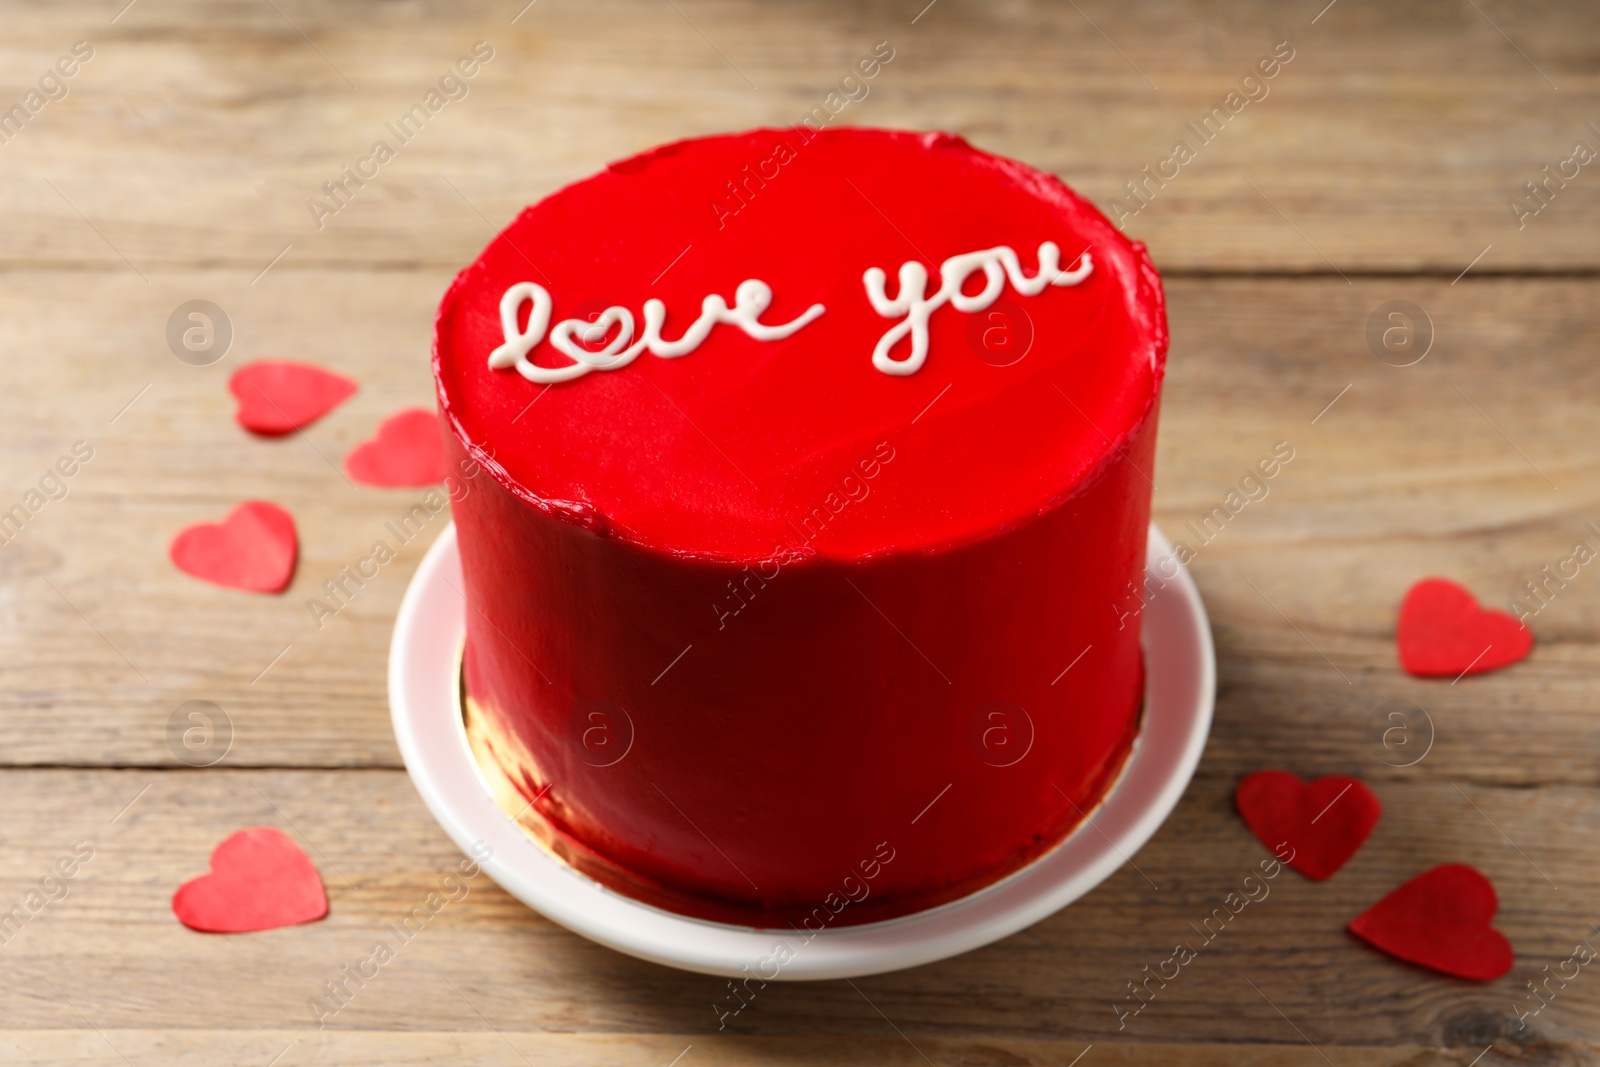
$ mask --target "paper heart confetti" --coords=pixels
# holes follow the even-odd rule
[[[1420,677],[1458,677],[1465,674],[1477,674],[1507,666],[1524,658],[1532,648],[1533,636],[1526,626],[1509,613],[1481,608],[1472,593],[1456,583],[1437,577],[1416,582],[1407,593],[1399,614],[1396,637],[1400,662],[1406,671]]]
[[[1454,976],[1479,981],[1489,981],[1509,972],[1514,962],[1513,949],[1504,935],[1490,925],[1499,905],[1491,882],[1474,868],[1460,864],[1446,864],[1434,868],[1406,882],[1350,922],[1348,931],[1392,956]]]
[[[309,858],[289,837],[272,827],[254,827],[238,831],[221,842],[210,855],[210,872],[182,884],[172,898],[172,910],[179,921],[189,928],[204,932],[233,933],[265,930],[315,921],[328,915],[328,900],[320,876]]]
[[[235,418],[246,430],[263,435],[281,435],[304,427],[326,414],[356,391],[355,381],[313,365],[284,361],[263,360],[240,367],[230,378],[229,389],[239,402]]]
[[[375,436],[354,448],[345,458],[345,470],[352,480],[365,485],[379,487],[413,487],[437,484],[445,479],[447,468],[437,416],[428,409],[414,408],[401,411],[384,420]]]
[[[1235,792],[1235,805],[1254,835],[1288,864],[1313,880],[1324,880],[1340,869],[1361,847],[1378,821],[1383,807],[1375,794],[1360,780],[1332,774],[1307,783],[1282,770],[1262,770],[1245,777]]]
[[[282,507],[263,501],[248,501],[235,507],[221,523],[200,523],[181,530],[169,544],[169,557],[180,570],[218,585],[258,592],[281,592],[290,582],[297,556],[297,537],[293,517]]]

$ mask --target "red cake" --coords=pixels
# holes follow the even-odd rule
[[[437,318],[434,365],[451,461],[486,470],[454,504],[468,610],[462,686],[470,740],[502,806],[552,853],[616,890],[681,913],[756,926],[816,928],[884,919],[949,901],[997,881],[1058,843],[1096,807],[1119,773],[1139,731],[1143,686],[1139,617],[1159,391],[1167,342],[1161,283],[1145,252],[1056,178],[940,133],[791,129],[681,141],[612,165],[525,210],[448,289]]]

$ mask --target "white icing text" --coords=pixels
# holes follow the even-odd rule
[[[505,342],[490,354],[488,364],[494,370],[513,366],[524,378],[537,383],[552,384],[577,378],[593,370],[615,370],[631,362],[646,349],[661,358],[677,358],[695,351],[719,322],[734,325],[757,341],[787,338],[825,312],[824,306],[816,303],[790,322],[773,325],[758,321],[771,304],[772,290],[765,282],[749,278],[738,286],[732,308],[718,293],[705,296],[699,318],[677,340],[667,341],[660,335],[667,314],[664,302],[651,297],[643,305],[645,325],[641,336],[634,341],[635,321],[631,311],[621,306],[608,306],[593,322],[570,318],[550,326],[553,303],[548,291],[536,283],[524,282],[511,286],[502,297],[499,310]],[[568,366],[542,367],[528,359],[528,355],[547,335],[552,346],[573,361]],[[518,329],[522,305],[532,301],[526,329]],[[598,344],[616,329],[615,336],[599,350],[589,350],[577,341]]]
[[[1000,296],[1008,276],[1014,289],[1023,296],[1039,295],[1048,285],[1071,286],[1081,283],[1094,269],[1090,253],[1085,249],[1072,271],[1061,271],[1059,264],[1060,250],[1054,242],[1042,242],[1038,252],[1039,269],[1031,278],[1024,275],[1016,253],[1007,245],[950,257],[940,267],[941,287],[931,296],[926,296],[928,270],[918,261],[903,262],[898,273],[898,295],[891,300],[885,292],[886,274],[880,267],[868,268],[863,278],[871,305],[882,317],[903,319],[879,339],[871,359],[877,370],[894,375],[911,375],[925,363],[929,344],[928,321],[935,310],[947,303],[966,313],[985,310]],[[985,278],[984,289],[972,296],[962,292],[965,282],[980,270]],[[896,343],[910,335],[910,353],[898,360],[891,353]]]

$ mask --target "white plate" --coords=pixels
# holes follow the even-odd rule
[[[402,602],[391,644],[389,686],[394,730],[409,773],[430,810],[461,848],[485,842],[493,852],[482,868],[507,891],[552,920],[607,947],[656,963],[725,977],[753,973],[772,980],[832,979],[884,972],[940,960],[1001,939],[1055,912],[1092,889],[1140,849],[1175,807],[1197,764],[1211,724],[1215,683],[1214,650],[1205,610],[1190,576],[1182,568],[1150,599],[1142,614],[1148,688],[1142,730],[1120,778],[1087,822],[1027,867],[964,898],[907,916],[875,923],[823,930],[811,936],[716,923],[669,913],[608,889],[548,854],[497,806],[472,757],[457,708],[458,656],[465,625],[461,574],[454,526],[443,531],[422,562]],[[1149,560],[1176,568],[1170,544],[1153,524],[1149,534]],[[775,978],[770,961],[787,957]]]

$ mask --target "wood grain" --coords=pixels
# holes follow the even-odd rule
[[[1377,784],[1386,815],[1363,850],[1333,879],[1319,885],[1287,871],[1207,944],[1200,924],[1267,854],[1231,812],[1232,781],[1202,778],[1136,860],[1074,906],[996,945],[915,970],[854,981],[770,985],[721,1031],[713,1004],[726,994],[724,981],[635,961],[572,935],[520,905],[481,876],[406,943],[390,929],[433,892],[442,892],[459,856],[400,771],[34,770],[0,771],[12,814],[0,832],[0,903],[17,902],[80,840],[95,849],[59,902],[47,905],[3,945],[0,1008],[9,1028],[75,1029],[82,1014],[108,1029],[216,1028],[353,1030],[501,1030],[686,1034],[693,1038],[826,1036],[868,1039],[892,1036],[885,1015],[908,1037],[1073,1042],[1296,1042],[1295,1026],[1319,1046],[1417,1045],[1526,1052],[1552,1041],[1581,1041],[1600,1024],[1600,984],[1577,979],[1523,1030],[1512,1011],[1522,985],[1593,936],[1591,903],[1600,887],[1587,835],[1568,831],[1600,820],[1600,800],[1591,787],[1505,788],[1397,777]],[[1446,860],[1472,863],[1493,878],[1502,902],[1497,924],[1518,948],[1518,966],[1508,978],[1477,987],[1398,964],[1350,939],[1342,925],[1399,881]],[[249,937],[198,936],[173,922],[167,903],[174,886],[204,870],[211,845],[241,825],[280,826],[314,857],[328,886],[332,914],[319,923]],[[1168,957],[1179,939],[1198,948],[1201,956],[1122,1029],[1113,1004],[1129,1005],[1126,983]],[[397,955],[329,1018],[315,1013],[310,1003],[383,940]]]
[[[897,1037],[831,1038],[796,1035],[773,1038],[726,1037],[709,1041],[697,1035],[663,1034],[596,1035],[514,1032],[409,1032],[405,1033],[200,1030],[170,1032],[116,1029],[97,1034],[84,1030],[0,1031],[0,1052],[39,1067],[79,1067],[87,1063],[120,1063],[119,1052],[135,1062],[147,1061],[185,1067],[223,1062],[266,1063],[275,1055],[284,1055],[280,1062],[377,1063],[399,1067],[443,1063],[475,1067],[509,1067],[531,1063],[561,1067],[585,1067],[597,1063],[628,1067],[659,1067],[678,1056],[709,1067],[827,1063],[855,1067],[921,1067],[930,1061],[982,1067],[1065,1067],[1086,1050],[1083,1043],[1021,1040],[922,1038],[913,1045]],[[1304,1045],[1201,1046],[1162,1044],[1094,1045],[1096,1062],[1116,1067],[1282,1067],[1323,1061]],[[1376,1048],[1336,1048],[1341,1067],[1466,1067],[1472,1051],[1416,1047]],[[1573,1052],[1593,1055],[1592,1047]]]
[[[0,349],[18,355],[49,350],[50,359],[14,358],[0,403],[0,466],[15,501],[77,439],[94,443],[96,457],[0,553],[8,625],[0,628],[0,708],[15,728],[0,736],[0,761],[13,764],[177,765],[164,730],[177,705],[196,698],[220,704],[236,730],[229,766],[397,766],[383,681],[389,631],[403,588],[442,516],[319,630],[305,604],[408,511],[423,493],[357,489],[337,469],[343,455],[398,406],[431,403],[424,353],[443,271],[336,272],[271,274],[257,286],[222,272],[165,276],[152,286],[116,275],[19,277],[0,297]],[[1238,777],[1268,758],[1325,773],[1369,758],[1368,720],[1386,700],[1409,700],[1436,715],[1439,749],[1456,753],[1458,775],[1504,783],[1595,782],[1600,743],[1588,729],[1600,656],[1600,576],[1583,572],[1532,621],[1539,643],[1530,663],[1459,686],[1415,680],[1399,672],[1392,646],[1393,615],[1404,588],[1424,573],[1447,573],[1502,608],[1544,564],[1561,560],[1600,513],[1600,469],[1589,441],[1600,327],[1594,280],[1398,280],[1173,278],[1169,284],[1174,338],[1155,481],[1157,521],[1198,552],[1193,568],[1213,616],[1222,670],[1216,733],[1203,772]],[[298,516],[303,552],[294,584],[283,598],[216,589],[173,570],[164,557],[172,533],[253,496],[280,502]],[[276,353],[314,360],[356,377],[362,391],[303,435],[264,443],[235,426],[225,378],[241,362]],[[235,320],[235,350],[214,367],[188,367],[168,353],[161,332],[173,306],[207,293]],[[1375,360],[1363,335],[1373,308],[1396,297],[1417,301],[1434,322],[1435,346],[1418,365],[1398,369]],[[1282,439],[1296,450],[1281,475],[1207,544],[1193,534],[1251,465]],[[86,283],[104,317],[73,315]]]
[[[1197,154],[1128,225],[1170,270],[1428,271],[1454,276],[1491,244],[1482,271],[1595,269],[1600,179],[1585,168],[1521,229],[1507,202],[1583,141],[1600,148],[1600,77],[1583,6],[1557,3],[1411,4],[1382,9],[1342,2],[1312,22],[1324,4],[1170,0],[1124,12],[1111,4],[979,3],[945,0],[917,18],[926,1],[769,5],[754,17],[744,0],[698,0],[675,7],[632,0],[594,4],[543,0],[512,23],[522,3],[494,1],[434,8],[366,1],[328,12],[302,0],[273,6],[190,2],[136,5],[113,25],[84,9],[29,9],[0,52],[23,79],[83,38],[97,49],[65,100],[47,106],[11,144],[0,183],[12,212],[0,239],[0,265],[157,272],[204,263],[256,272],[292,244],[278,270],[391,262],[459,269],[518,208],[611,160],[677,137],[797,121],[832,92],[853,61],[886,39],[897,56],[837,123],[953,129],[982,146],[1058,172],[1102,206],[1186,141]],[[465,98],[448,105],[320,230],[306,201],[369,150],[455,59],[479,39],[496,50]],[[1295,57],[1208,145],[1189,132],[1281,41]]]
[[[0,514],[81,440],[95,455],[0,551],[0,1059],[17,1064],[600,1063],[1474,1065],[1600,1063],[1600,980],[1586,973],[1520,1028],[1525,988],[1595,933],[1600,573],[1586,568],[1533,617],[1536,651],[1515,669],[1454,684],[1410,679],[1395,664],[1392,621],[1403,590],[1422,574],[1450,575],[1502,608],[1600,519],[1593,409],[1600,382],[1600,171],[1586,165],[1520,225],[1508,204],[1581,142],[1600,148],[1600,57],[1588,6],[1554,0],[1441,3],[1093,2],[604,0],[427,4],[116,0],[90,5],[4,4],[2,111],[78,40],[95,54],[19,136],[0,140]],[[929,967],[865,980],[772,986],[719,1032],[720,981],[632,961],[556,927],[480,879],[320,1030],[308,1002],[433,890],[458,855],[405,778],[389,727],[383,672],[395,607],[442,514],[320,629],[304,603],[422,496],[350,486],[341,457],[396,408],[432,403],[426,361],[433,308],[448,279],[522,206],[612,160],[672,138],[798,120],[879,40],[896,56],[837,122],[942,129],[1060,174],[1105,209],[1185,138],[1197,153],[1125,223],[1167,273],[1173,343],[1155,482],[1156,519],[1191,547],[1220,655],[1216,724],[1194,785],[1149,846],[1087,898],[1002,943]],[[1287,873],[1122,1030],[1113,1005],[1265,855],[1230,808],[1239,777],[1267,765],[1364,777],[1386,805],[1375,835],[1344,871],[1323,885]],[[1494,880],[1518,965],[1499,982],[1468,986],[1386,959],[1343,934],[1343,923],[1406,877],[1445,860],[1475,863]],[[225,835],[253,823],[280,826],[307,847],[328,882],[333,913],[319,924],[239,938],[199,936],[175,924],[167,901]],[[164,557],[172,533],[250,496],[282,502],[300,522],[301,564],[285,597],[218,590],[176,572]],[[317,361],[360,380],[360,393],[304,434],[264,443],[234,426],[225,380],[236,365],[270,355]],[[495,49],[481,74],[319,229],[306,205],[478,40]],[[228,357],[208,368],[179,363],[164,338],[172,310],[197,297],[220,303],[236,331]],[[1413,367],[1380,363],[1367,335],[1378,306],[1401,299],[1424,309],[1434,342]],[[168,726],[190,699],[219,704],[234,733],[224,758],[206,770],[184,767]],[[1208,144],[1188,131],[1281,41],[1295,56]],[[1294,461],[1214,536],[1194,532],[1276,441],[1292,444]],[[11,932],[3,921],[78,840],[96,849],[62,898]]]

